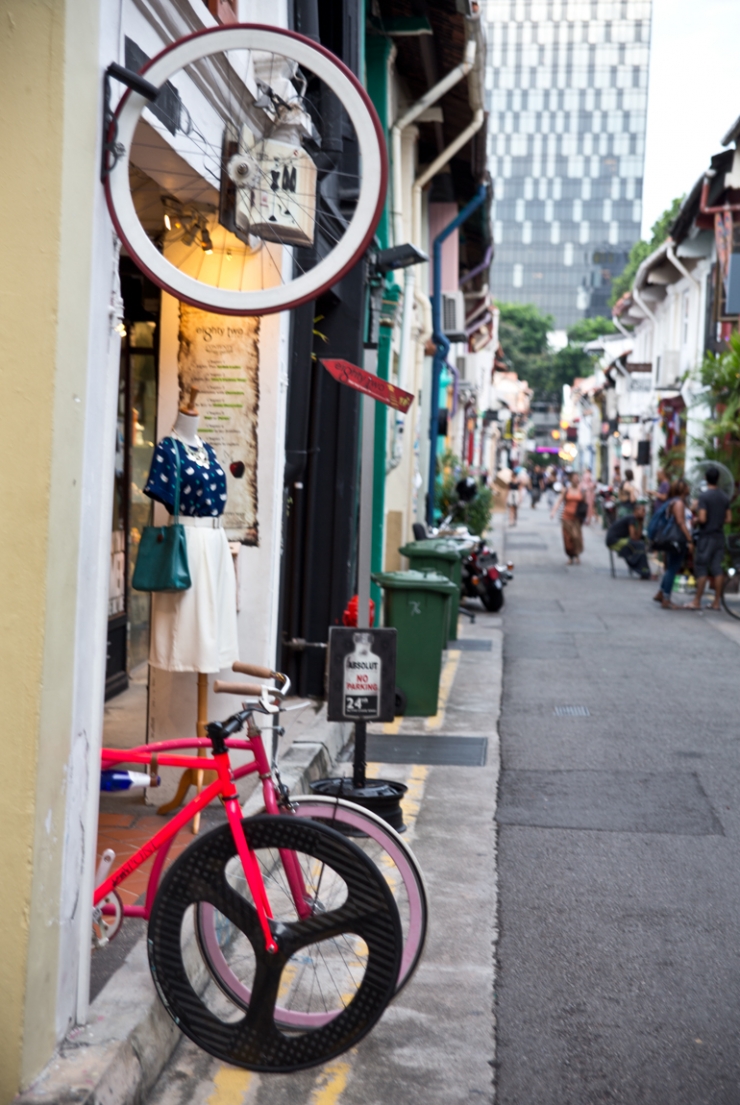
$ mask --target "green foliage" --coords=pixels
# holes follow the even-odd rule
[[[584,351],[582,345],[569,344],[552,355],[552,366],[550,374],[550,390],[552,394],[556,393],[559,400],[562,396],[562,385],[567,384],[571,385],[576,378],[589,376],[593,373],[594,357]]]
[[[554,319],[549,315],[542,314],[537,307],[531,304],[511,303],[499,303],[500,316],[499,327],[499,338],[507,363],[520,379],[526,380],[533,389],[536,398],[549,398],[554,384],[550,377],[552,366],[552,355],[548,346],[547,335],[554,327]]]
[[[586,318],[580,320],[567,330],[567,336],[569,345],[585,344],[604,335],[616,333],[617,329],[612,320],[602,317]]]
[[[612,291],[609,303],[612,307],[623,294],[631,288],[634,278],[641,263],[657,248],[665,241],[668,236],[670,227],[675,220],[685,197],[683,195],[674,199],[668,208],[660,215],[651,228],[651,238],[649,242],[641,239],[632,247],[625,269],[612,281]]]
[[[437,460],[437,471],[438,477],[435,488],[435,506],[442,517],[446,517],[454,509],[453,524],[465,524],[472,534],[482,535],[489,526],[493,509],[493,494],[491,488],[479,483],[477,496],[469,503],[459,503],[455,488],[458,482],[470,474],[468,469],[455,454],[448,450]]]
[[[666,449],[662,447],[659,450],[659,465],[665,472],[668,480],[672,482],[684,476],[685,462],[685,444],[680,444],[670,449]]]
[[[710,352],[706,354],[700,370],[701,383],[709,390],[715,407],[719,404],[723,405],[722,419],[730,418],[728,429],[718,430],[714,432],[736,432],[737,422],[737,411],[740,400],[740,334],[734,331],[729,338],[729,348],[721,354],[714,354]],[[735,413],[728,416],[728,411],[732,408]]]
[[[499,338],[507,360],[520,379],[527,379],[526,371],[534,358],[548,355],[547,335],[554,327],[554,320],[552,316],[543,314],[533,304],[507,303],[499,303],[500,316],[499,325]]]
[[[706,353],[699,374],[701,382],[708,391],[713,417],[706,421],[701,442],[708,458],[720,460],[729,467],[736,479],[740,476],[740,333],[734,332],[730,337],[728,349],[720,354]]]
[[[701,396],[701,402],[709,401],[713,416],[704,423],[704,432],[698,442],[703,449],[706,459],[719,461],[729,469],[737,483],[740,478],[740,334],[735,332],[730,336],[728,349],[720,354],[706,353],[699,371],[699,378],[710,394]],[[733,530],[740,528],[740,499],[735,499],[732,505],[733,515]]]
[[[505,358],[520,379],[526,380],[533,390],[535,400],[560,403],[563,384],[571,384],[576,377],[588,377],[593,371],[593,356],[584,352],[583,345],[603,334],[616,332],[611,320],[600,318],[579,320],[568,332],[569,345],[554,353],[548,348],[547,335],[555,326],[552,316],[544,315],[533,304],[498,304],[501,313],[499,335]]]

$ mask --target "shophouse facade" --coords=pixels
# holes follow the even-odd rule
[[[143,668],[148,687],[130,744],[194,731],[197,690],[195,674],[147,669],[149,598],[132,590],[131,581],[142,526],[165,517],[142,493],[155,443],[169,433],[186,385],[198,385],[204,439],[218,399],[215,382],[184,358],[184,342],[205,329],[228,339],[241,356],[235,359],[249,492],[228,486],[232,512],[225,517],[238,579],[239,653],[261,663],[273,663],[277,647],[285,425],[290,316],[229,320],[187,307],[152,285],[120,247],[108,213],[101,178],[104,71],[112,61],[134,69],[176,39],[218,23],[202,0],[120,4],[95,3],[28,4],[3,22],[3,138],[8,156],[28,160],[43,192],[28,187],[28,178],[6,173],[1,187],[19,235],[8,246],[0,334],[10,410],[14,505],[30,532],[3,541],[6,678],[2,689],[9,723],[3,744],[14,786],[2,813],[3,833],[14,844],[3,852],[3,877],[8,888],[2,933],[7,954],[0,987],[0,1100],[7,1101],[34,1079],[72,1025],[86,1022],[88,1002],[92,897],[104,698],[122,693]],[[146,160],[145,144],[131,156],[136,202],[149,235],[166,253],[178,245],[167,233],[165,214],[174,222],[199,183],[196,159],[183,158],[179,182],[162,180]],[[249,19],[288,27],[288,4],[249,4]],[[209,716],[224,716],[229,704],[209,696]],[[209,107],[206,84],[190,112]],[[221,18],[235,19],[236,7],[221,4]],[[30,328],[33,357],[18,331]],[[33,302],[33,324],[21,323]],[[112,85],[113,106],[124,89]]]
[[[582,417],[585,407],[597,402],[603,415],[600,436],[602,481],[611,482],[616,464],[634,468],[641,488],[654,487],[658,468],[666,459],[674,472],[682,470],[689,476],[703,454],[704,423],[712,414],[699,374],[705,354],[725,352],[729,337],[737,327],[740,302],[735,265],[737,229],[734,222],[740,195],[740,127],[736,122],[722,139],[723,150],[714,156],[685,199],[666,239],[641,263],[631,288],[614,307],[613,316],[622,333],[602,337],[585,348],[598,356],[598,369],[589,381],[577,381],[570,397],[572,418]]]
[[[143,525],[164,520],[141,492],[156,442],[169,433],[185,389],[198,386],[202,428],[229,465],[226,525],[237,574],[239,655],[258,663],[288,665],[301,691],[323,693],[323,655],[290,648],[294,638],[323,643],[355,590],[360,397],[334,383],[317,361],[330,354],[363,364],[366,264],[357,265],[322,301],[257,320],[199,314],[152,284],[120,247],[106,207],[101,172],[104,72],[111,61],[132,68],[186,34],[236,18],[293,28],[322,42],[365,81],[386,130],[393,184],[375,245],[381,249],[410,242],[431,256],[436,235],[477,196],[472,216],[448,239],[440,325],[434,325],[431,265],[385,277],[377,371],[414,394],[412,411],[403,421],[383,408],[376,421],[374,567],[391,566],[416,519],[429,516],[437,454],[450,444],[478,469],[490,463],[490,378],[496,340],[487,276],[491,257],[482,84],[485,43],[475,8],[449,0],[430,11],[421,32],[400,5],[322,2],[205,4],[202,0],[84,1],[57,5],[27,4],[2,23],[3,96],[12,108],[2,119],[4,148],[42,184],[43,201],[27,175],[6,174],[0,187],[15,230],[7,244],[0,332],[9,416],[10,502],[31,531],[21,539],[9,532],[3,544],[6,735],[3,744],[13,785],[2,810],[6,896],[0,1025],[0,1101],[31,1083],[72,1025],[86,1021],[89,987],[90,921],[104,702],[148,681],[137,740],[168,738],[195,723],[195,673],[147,669],[148,600],[130,586]],[[136,204],[149,236],[166,255],[179,247],[174,226],[201,182],[196,158],[183,153],[184,192],[157,174],[141,149],[131,157]],[[222,383],[190,354],[205,333],[231,349],[243,457],[233,458],[214,420],[231,418]],[[447,76],[448,84],[397,133],[394,124]],[[33,302],[32,358],[19,334]],[[433,392],[433,346],[446,352]],[[209,695],[208,714],[222,717],[229,705]],[[208,114],[208,84],[190,107]]]

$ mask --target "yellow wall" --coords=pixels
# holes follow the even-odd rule
[[[0,273],[0,403],[2,411],[2,531],[0,537],[0,701],[3,795],[0,804],[0,882],[3,893],[0,928],[0,1100],[4,1104],[36,1074],[50,1056],[57,1036],[58,919],[65,823],[65,779],[71,735],[82,447],[89,328],[92,207],[99,79],[97,66],[98,4],[88,0],[4,0],[0,7],[0,208],[3,222]]]

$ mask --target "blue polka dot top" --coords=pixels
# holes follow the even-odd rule
[[[175,449],[179,450],[180,468],[180,511],[182,515],[197,517],[218,516],[224,512],[227,496],[225,474],[211,445],[204,443],[208,458],[208,465],[200,465],[188,455],[183,444],[174,438],[167,437],[158,443],[154,453],[148,479],[144,491],[149,497],[165,505],[170,514],[174,514]]]

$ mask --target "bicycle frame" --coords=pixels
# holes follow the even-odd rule
[[[221,797],[265,939],[266,950],[273,953],[278,950],[269,926],[272,913],[257,861],[248,844],[242,826],[242,816],[235,780],[257,772],[261,780],[266,813],[279,814],[276,791],[261,734],[257,733],[244,739],[231,737],[225,739],[226,751],[206,757],[177,754],[178,750],[211,748],[210,738],[186,738],[149,744],[126,750],[103,748],[102,753],[102,768],[124,763],[151,764],[155,757],[157,765],[217,772],[217,778],[188,803],[149,840],[95,888],[93,902],[95,907],[152,855],[158,852],[149,877],[144,905],[123,905],[123,915],[149,919],[169,848],[176,834],[198,813],[217,797]],[[300,918],[306,918],[311,912],[298,860],[293,852],[281,850],[280,855],[297,912]],[[250,751],[255,759],[241,767],[232,769],[227,749]]]

